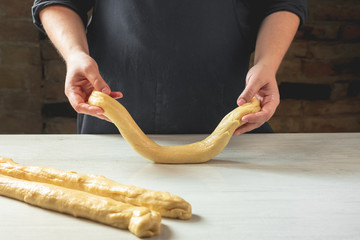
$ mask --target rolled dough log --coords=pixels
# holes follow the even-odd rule
[[[144,157],[158,163],[200,163],[208,161],[217,155],[225,148],[236,129],[245,123],[240,120],[243,116],[251,113],[255,113],[261,110],[260,103],[258,99],[254,97],[250,102],[238,107],[226,115],[221,121],[211,135],[201,141],[186,145],[168,146],[160,146],[146,136],[133,119],[127,110],[117,101],[111,97],[101,92],[93,91],[88,100],[89,104],[101,107],[104,111],[104,115],[110,119],[116,126],[123,137],[131,146],[135,151]]]
[[[170,193],[161,191],[154,191],[128,185],[123,185],[108,179],[103,176],[97,175],[91,175],[79,174],[73,171],[69,172],[47,167],[31,166],[24,166],[19,164],[8,158],[0,157],[0,174],[26,180],[47,183],[72,189],[84,191],[89,193],[112,198],[112,199],[137,206],[145,207],[158,212],[163,216],[172,218],[187,219],[191,218],[192,213],[190,204],[180,197]]]
[[[76,217],[80,217],[89,219],[119,228],[124,229],[128,229],[138,237],[151,237],[160,233],[161,217],[159,213],[150,210],[144,207],[136,207],[132,205],[116,201],[110,198],[102,197],[81,191],[66,188],[44,183],[32,182],[6,176],[0,174],[0,195],[6,196],[12,198],[40,207],[72,215]]]

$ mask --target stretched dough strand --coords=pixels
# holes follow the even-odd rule
[[[163,216],[172,218],[187,219],[191,218],[191,205],[179,196],[166,192],[149,190],[133,186],[123,185],[99,175],[91,175],[79,174],[75,172],[68,172],[52,168],[35,166],[24,166],[19,164],[8,158],[0,157],[0,173],[9,176],[21,179],[51,184],[64,187],[83,191],[101,196],[113,198],[112,199],[137,206],[145,207],[158,212]]]
[[[261,110],[259,100],[254,97],[251,102],[238,107],[226,115],[218,125],[211,135],[201,141],[186,145],[170,146],[160,146],[146,136],[133,119],[127,110],[117,101],[111,97],[101,92],[93,91],[88,100],[89,104],[101,107],[104,111],[104,115],[110,119],[116,126],[124,138],[131,146],[134,150],[144,157],[149,159],[157,163],[200,163],[205,162],[211,159],[221,152],[225,148],[234,132],[237,128],[245,123],[240,120],[243,116],[251,113],[255,113]]]
[[[44,183],[32,182],[6,176],[0,174],[0,195],[20,200],[36,206],[72,215],[76,217],[80,217],[89,219],[123,229],[128,229],[138,237],[151,237],[160,233],[161,217],[159,213],[150,210],[144,207],[136,207],[132,205],[116,201],[110,198],[102,197],[81,191],[65,188]]]

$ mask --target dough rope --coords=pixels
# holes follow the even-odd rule
[[[164,217],[187,219],[191,218],[191,205],[179,196],[161,191],[154,191],[128,185],[123,185],[99,175],[91,175],[79,174],[73,171],[69,172],[47,167],[31,166],[24,166],[19,164],[8,158],[0,157],[0,174],[6,175],[16,178],[32,181],[51,184],[76,190],[79,190],[104,197],[108,197],[113,199],[119,201],[137,206],[145,207],[158,212]]]
[[[128,229],[138,237],[150,237],[159,234],[161,223],[161,217],[159,213],[150,210],[144,207],[136,207],[132,205],[116,201],[110,198],[102,197],[81,191],[66,188],[44,183],[32,182],[6,176],[0,174],[0,195],[6,196],[12,198],[40,207],[72,215],[76,217],[80,217],[89,219],[119,228],[124,229]]]
[[[241,120],[242,117],[248,114],[257,112],[261,110],[259,100],[254,97],[250,102],[238,107],[226,115],[221,121],[211,135],[201,141],[186,145],[168,146],[160,146],[146,136],[133,119],[127,110],[117,101],[111,97],[103,93],[97,91],[93,91],[88,100],[88,104],[101,107],[104,111],[104,115],[110,119],[116,126],[123,137],[134,150],[144,157],[158,163],[200,163],[205,162],[211,159],[221,152],[225,148],[234,132],[237,128],[244,124]]]

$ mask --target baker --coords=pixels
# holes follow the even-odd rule
[[[276,72],[298,28],[304,24],[306,13],[306,0],[202,0],[198,1],[188,0],[175,1],[167,0],[62,0],[35,0],[32,9],[34,23],[47,34],[66,62],[67,70],[65,85],[65,93],[74,109],[78,112],[78,133],[118,133],[117,129],[111,122],[101,120],[106,119],[101,108],[88,105],[87,100],[93,89],[106,93],[115,98],[122,98],[121,102],[128,110],[145,133],[187,134],[196,133],[210,133],[224,116],[238,105],[249,102],[255,95],[261,100],[262,110],[258,113],[245,116],[242,120],[248,123],[235,130],[235,135],[250,131],[255,132],[273,132],[267,122],[273,115],[280,101],[276,78]],[[249,58],[255,49],[253,66],[249,71]],[[92,15],[89,21],[87,13],[92,9]]]

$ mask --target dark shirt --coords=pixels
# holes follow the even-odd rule
[[[120,101],[127,109],[145,133],[210,133],[225,115],[236,107],[236,100],[244,88],[245,80],[249,65],[249,58],[254,49],[257,32],[262,19],[273,12],[284,10],[292,12],[298,15],[303,26],[306,14],[306,0],[250,0],[246,1],[226,0],[183,0],[179,1],[159,0],[63,0],[35,0],[32,10],[35,25],[42,29],[39,13],[44,7],[55,4],[65,5],[78,13],[87,28],[87,37],[91,55],[99,65],[100,73],[113,91],[121,91],[125,95]],[[78,115],[78,133],[119,133],[114,125],[105,121],[86,115]],[[93,14],[90,22],[88,23],[86,14],[93,7]],[[267,125],[257,131],[269,131]]]

